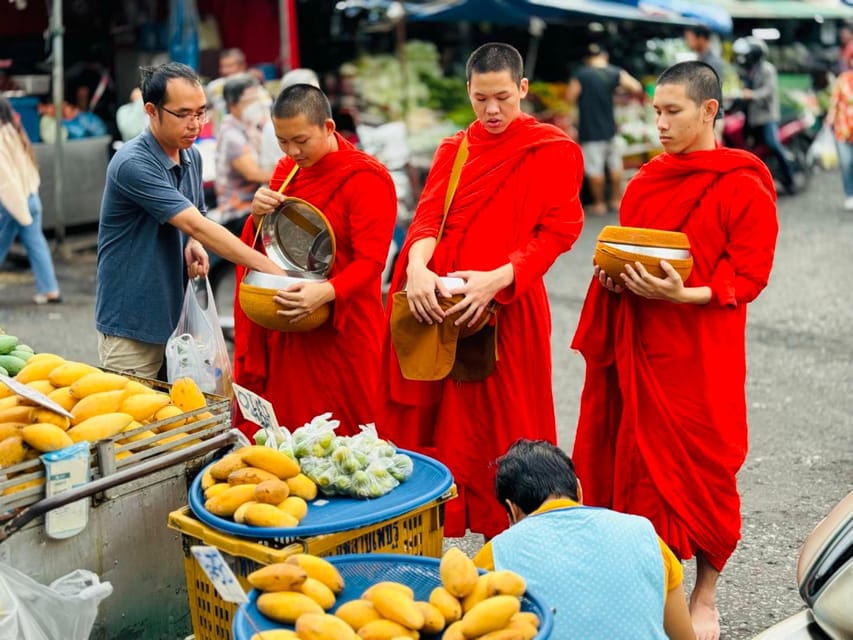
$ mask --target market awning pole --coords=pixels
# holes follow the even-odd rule
[[[63,143],[63,128],[62,121],[64,94],[63,15],[63,0],[53,0],[50,21],[51,49],[53,58],[52,81],[53,85],[52,94],[55,112],[54,116],[55,126],[54,159],[53,163],[54,177],[54,207],[56,219],[55,230],[55,235],[58,247],[63,251],[65,250],[65,227],[64,222],[62,173],[63,161],[62,155]]]
[[[528,31],[531,36],[525,61],[524,75],[529,79],[533,78],[535,68],[538,55],[538,50],[540,41],[546,27],[545,21],[536,16],[531,16],[528,27]]]
[[[279,20],[280,42],[280,56],[282,73],[285,73],[292,68],[292,62],[290,59],[290,4],[289,0],[279,0]]]

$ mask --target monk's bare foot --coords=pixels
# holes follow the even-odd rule
[[[696,640],[719,640],[720,634],[719,613],[714,602],[703,599],[695,598],[691,598],[689,606],[693,628],[696,636]]]
[[[587,212],[592,215],[597,216],[605,216],[608,212],[605,203],[594,203],[587,208]]]

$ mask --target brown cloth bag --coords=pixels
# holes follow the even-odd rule
[[[402,290],[392,294],[390,322],[391,337],[403,377],[408,380],[429,381],[441,380],[447,377],[461,381],[475,381],[484,379],[494,371],[497,355],[497,343],[496,324],[491,318],[497,313],[494,301],[484,314],[478,327],[472,329],[454,324],[455,318],[445,318],[444,322],[429,324],[421,322],[413,316],[408,304],[406,291]],[[468,154],[467,138],[463,138],[454,162],[444,206],[444,217],[436,239],[436,245],[442,236],[447,214],[458,182],[462,167]],[[445,311],[462,300],[463,295],[456,295],[449,298],[439,298],[440,307]]]

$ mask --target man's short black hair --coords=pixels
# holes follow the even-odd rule
[[[513,444],[497,462],[496,485],[496,495],[499,502],[508,510],[507,499],[518,506],[526,515],[538,509],[549,497],[565,497],[574,500],[578,500],[577,479],[572,460],[559,448],[544,440],[520,439]]]
[[[325,94],[318,88],[308,84],[294,84],[281,91],[274,104],[272,114],[274,118],[289,119],[303,114],[310,123],[323,127],[326,120],[332,118],[330,104]]]
[[[200,81],[195,71],[190,67],[184,64],[175,62],[169,62],[161,65],[144,67],[140,67],[141,77],[140,86],[144,103],[151,103],[158,108],[162,107],[167,101],[167,84],[170,79],[179,78],[200,87]]]
[[[707,26],[703,25],[690,25],[684,30],[691,32],[698,37],[705,39],[710,39],[711,35],[711,30]]]
[[[509,44],[493,42],[485,44],[476,49],[469,57],[466,66],[466,78],[469,83],[474,73],[478,74],[495,72],[508,71],[514,83],[519,85],[523,76],[523,59],[518,50]]]
[[[227,106],[233,106],[239,102],[245,90],[251,87],[260,85],[259,81],[251,73],[239,73],[228,77],[223,86],[223,97]]]
[[[717,101],[718,105],[722,104],[722,96],[721,81],[713,67],[703,62],[697,61],[686,61],[675,64],[664,70],[657,79],[656,85],[679,84],[684,86],[688,97],[698,105],[702,105],[706,100],[713,99]],[[718,106],[717,118],[721,112]]]

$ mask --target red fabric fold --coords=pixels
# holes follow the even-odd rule
[[[712,301],[703,306],[644,299],[627,292],[617,296],[592,280],[572,344],[586,357],[587,369],[573,456],[584,490],[585,503],[647,516],[676,555],[687,559],[700,550],[716,568],[721,570],[740,538],[740,503],[735,476],[747,453],[745,324],[746,306],[768,283],[778,230],[774,185],[767,169],[753,154],[721,148],[682,155],[665,154],[646,164],[630,182],[621,206],[620,221],[622,225],[684,231],[689,237],[695,265],[686,285],[712,287]]]
[[[327,217],[335,234],[336,252],[330,279],[336,294],[331,319],[319,328],[306,333],[289,333],[267,330],[251,322],[239,307],[239,299],[235,298],[235,381],[271,401],[281,425],[297,428],[317,415],[330,410],[341,422],[340,435],[356,434],[358,425],[374,421],[375,390],[379,383],[379,356],[385,323],[381,300],[381,278],[396,217],[396,195],[392,179],[380,163],[336,134],[339,150],[328,154],[313,166],[299,169],[283,193],[310,202]],[[286,157],[279,161],[270,183],[270,189],[278,189],[295,164]],[[250,217],[240,238],[250,245],[256,233]],[[237,425],[249,434],[257,427],[237,417]],[[241,282],[244,268],[237,267],[237,279]]]
[[[489,134],[478,121],[467,128],[469,151],[441,239],[428,267],[441,276],[455,270],[490,270],[511,262],[515,271],[515,284],[499,294],[497,364],[494,374],[481,382],[419,382],[403,380],[389,336],[383,342],[382,365],[387,387],[382,389],[376,423],[381,434],[401,446],[426,453],[448,464],[462,493],[447,512],[445,536],[464,535],[466,527],[493,537],[507,525],[506,513],[494,498],[492,462],[520,437],[557,441],[551,383],[550,310],[542,277],[556,258],[571,247],[582,229],[583,215],[578,196],[583,167],[579,148],[560,130],[523,114],[502,135]],[[405,280],[409,249],[416,240],[437,236],[453,160],[463,136],[462,132],[441,143],[395,270],[391,291],[400,290]]]

